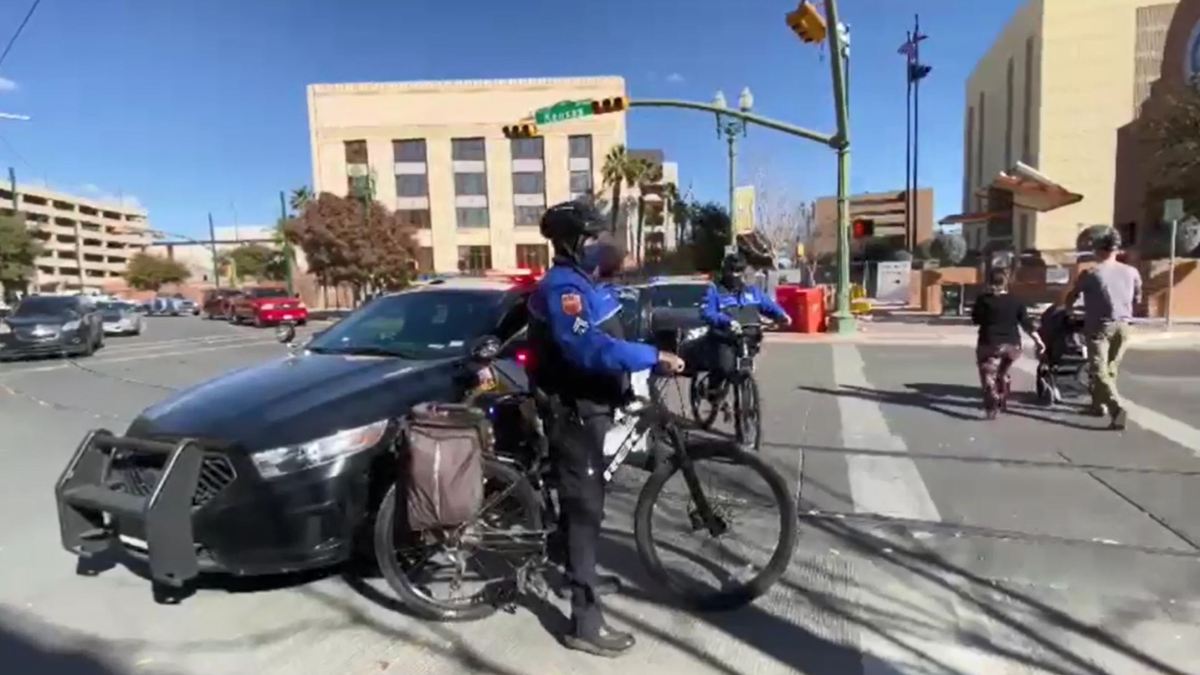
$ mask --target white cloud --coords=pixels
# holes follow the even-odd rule
[[[18,87],[16,82],[6,78],[0,77],[0,92],[8,92],[15,91]]]
[[[676,84],[681,84],[685,82],[685,77],[680,73],[676,72],[672,72],[666,76],[665,80],[669,83]]]

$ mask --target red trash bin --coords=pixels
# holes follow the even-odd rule
[[[826,328],[825,321],[825,295],[823,287],[803,288],[796,301],[799,317],[792,317],[797,331],[803,333],[813,333],[824,332]]]
[[[805,302],[803,294],[806,289],[796,285],[789,285],[781,284],[776,287],[776,300],[788,315],[791,320],[790,330],[794,332],[799,331]]]

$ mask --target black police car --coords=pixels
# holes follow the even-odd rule
[[[496,336],[507,346],[494,366],[504,379],[525,381],[513,347],[527,320],[525,300],[534,287],[533,279],[464,278],[438,281],[377,299],[279,358],[229,373],[176,394],[140,413],[122,437],[105,430],[92,431],[81,443],[56,486],[62,540],[66,549],[82,557],[132,556],[148,562],[149,574],[161,590],[181,586],[199,573],[208,571],[247,575],[279,573],[338,564],[352,556],[396,470],[391,449],[398,420],[417,402],[459,400],[480,382],[469,352],[485,336]]]

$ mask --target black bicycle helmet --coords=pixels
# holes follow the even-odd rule
[[[605,229],[599,213],[591,204],[576,200],[561,203],[551,206],[544,214],[540,222],[540,231],[543,237],[553,242],[573,242],[580,238],[595,238]]]

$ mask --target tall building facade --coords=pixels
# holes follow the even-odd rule
[[[418,267],[423,271],[452,272],[548,264],[550,252],[538,229],[538,220],[547,205],[599,192],[603,159],[612,146],[626,143],[625,113],[595,115],[541,126],[539,138],[507,139],[502,127],[524,120],[531,121],[535,110],[564,101],[624,96],[625,84],[621,77],[340,84],[313,84],[307,88],[314,191],[347,195],[357,179],[373,177],[374,198],[418,228]]]
[[[1028,0],[1016,13],[969,76],[966,89],[962,181],[962,210],[981,217],[964,221],[963,232],[972,251],[998,247],[1045,250],[1073,249],[1080,229],[1094,224],[1113,224],[1116,193],[1118,131],[1134,119],[1161,67],[1166,31],[1179,2],[1167,0]],[[1027,207],[1020,196],[996,186],[998,176],[1020,164],[1026,165],[1043,185],[1055,184],[1083,196],[1082,200],[1047,211]]]
[[[906,250],[905,231],[906,194],[903,189],[889,192],[866,193],[848,196],[848,213],[851,221],[860,220],[868,221],[874,226],[873,238],[851,239],[851,257],[861,256],[868,242],[875,241],[895,250]],[[837,197],[825,196],[817,199],[814,205],[812,231],[810,235],[811,255],[819,256],[837,253],[838,221]],[[919,245],[933,237],[933,190],[929,188],[920,188],[915,191],[916,202],[915,219],[916,241]]]
[[[28,225],[42,244],[44,254],[37,258],[35,272],[29,291],[43,293],[100,291],[108,280],[122,277],[131,256],[142,250],[150,241],[146,210],[93,200],[35,186],[17,185],[15,197],[11,187],[0,189],[0,209],[7,215],[20,211]]]

